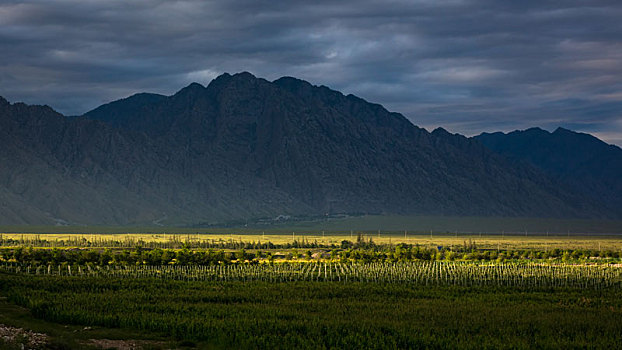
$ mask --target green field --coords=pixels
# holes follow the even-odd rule
[[[487,234],[414,234],[406,232],[394,233],[361,233],[361,231],[353,231],[345,233],[323,232],[303,233],[298,232],[282,233],[267,232],[259,233],[130,233],[93,233],[89,234],[77,233],[0,233],[0,247],[70,247],[133,248],[137,246],[179,249],[185,244],[193,248],[229,245],[233,247],[245,243],[273,243],[276,249],[316,246],[320,248],[331,249],[345,241],[356,242],[359,238],[380,245],[395,245],[401,243],[434,248],[441,246],[449,248],[462,246],[467,243],[480,249],[511,250],[531,249],[536,250],[569,249],[586,249],[602,251],[610,250],[622,252],[622,235],[551,235],[541,234],[523,235]]]
[[[340,349],[361,348],[394,349],[446,349],[617,348],[622,340],[622,237],[605,235],[519,235],[438,233],[433,235],[396,232],[351,232],[266,233],[258,232],[193,233],[147,232],[127,233],[3,233],[0,237],[0,332],[19,335],[5,341],[0,338],[0,349],[18,349],[30,339],[26,329],[42,333],[48,338],[41,349],[91,349],[122,348],[145,349],[257,349]]]
[[[356,348],[394,349],[414,348],[467,349],[590,348],[616,348],[622,340],[619,325],[622,321],[622,292],[618,289],[596,291],[588,288],[539,289],[485,287],[463,287],[411,284],[308,282],[209,282],[146,278],[122,279],[91,277],[27,276],[0,272],[0,291],[10,302],[27,307],[35,317],[59,324],[75,324],[94,327],[93,337],[118,337],[117,329],[127,330],[123,337],[126,341],[129,334],[141,333],[142,337],[205,348],[250,348],[303,349]]]

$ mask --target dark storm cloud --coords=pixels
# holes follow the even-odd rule
[[[0,8],[0,94],[11,100],[48,104],[66,114],[80,114],[102,103],[142,91],[170,94],[194,80],[205,84],[220,73],[246,70],[269,79],[290,75],[360,96],[406,115],[416,124],[430,128],[440,126],[465,134],[539,126],[550,129],[562,126],[597,134],[610,142],[622,143],[622,6],[616,1],[394,1],[367,2],[363,1],[218,1],[81,1],[50,0],[38,1],[1,2]]]

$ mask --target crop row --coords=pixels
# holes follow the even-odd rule
[[[8,272],[44,275],[49,275],[121,278],[153,278],[192,281],[256,281],[279,282],[310,281],[343,282],[408,283],[420,285],[449,286],[496,286],[538,288],[583,288],[598,289],[609,288],[622,289],[622,268],[615,266],[597,265],[545,264],[521,264],[515,263],[479,264],[460,262],[418,262],[396,263],[346,264],[338,262],[309,262],[305,263],[247,264],[204,266],[95,266],[65,265],[32,266],[20,264],[3,263],[0,268]]]

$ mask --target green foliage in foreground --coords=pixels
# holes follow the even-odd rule
[[[521,288],[463,287],[427,286],[407,284],[294,282],[288,283],[197,281],[179,281],[167,279],[140,278],[136,279],[64,276],[40,276],[0,273],[0,293],[8,297],[10,301],[30,308],[35,316],[51,321],[95,326],[118,327],[174,337],[220,348],[303,348],[317,349],[338,348],[469,348],[473,349],[526,348],[616,348],[622,341],[619,326],[622,322],[622,291],[610,289],[597,291],[577,289],[536,290]]]

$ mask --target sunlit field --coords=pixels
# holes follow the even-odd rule
[[[38,233],[0,233],[0,246],[68,247],[75,246],[103,247],[111,246],[111,242],[119,242],[113,246],[129,248],[157,241],[165,249],[170,242],[170,248],[174,248],[177,242],[188,242],[194,244],[209,242],[269,242],[280,245],[297,242],[314,242],[324,246],[340,245],[343,240],[356,241],[360,234],[366,241],[371,240],[377,244],[393,244],[404,243],[418,245],[425,247],[445,247],[462,246],[467,242],[481,249],[495,249],[499,250],[516,249],[535,249],[539,250],[562,249],[622,250],[622,235],[585,235],[575,234],[567,236],[562,235],[522,234],[475,234],[451,233],[411,234],[407,232],[399,233],[388,233],[362,234],[356,231],[344,233],[299,233],[293,232],[288,234],[268,232],[247,234],[233,232],[227,233],[114,233],[107,234],[57,233],[42,234]]]
[[[622,235],[593,232],[560,232],[500,231],[496,232],[380,230],[314,230],[297,227],[269,229],[227,228],[223,229],[42,227],[25,230],[4,227],[0,237],[0,323],[46,333],[49,349],[83,349],[124,347],[142,349],[203,348],[292,348],[309,349],[354,348],[399,349],[405,348],[510,349],[550,348],[616,348],[622,339],[618,326],[622,320]],[[21,349],[19,343],[0,340],[0,348]]]

